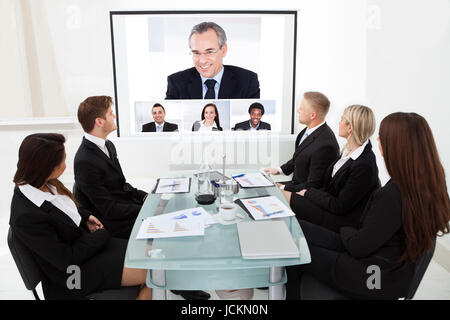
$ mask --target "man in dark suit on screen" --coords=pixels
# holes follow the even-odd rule
[[[283,189],[287,191],[295,192],[312,187],[317,188],[321,188],[323,184],[325,171],[339,155],[339,146],[333,132],[325,122],[325,118],[329,109],[330,103],[327,97],[321,93],[317,92],[306,92],[300,106],[297,111],[300,123],[307,126],[298,135],[295,144],[295,151],[291,160],[288,161],[279,168],[268,168],[263,170],[267,173],[273,175],[281,174],[286,175],[293,173],[292,181],[287,182],[283,185],[277,184]]]
[[[260,103],[256,102],[252,104],[251,104],[249,108],[248,112],[250,115],[250,120],[244,121],[236,124],[234,128],[235,131],[242,130],[271,130],[271,125],[268,123],[261,121],[261,119],[264,114],[264,106]]]
[[[223,29],[218,25],[212,22],[203,22],[193,27],[189,39],[189,44],[194,65],[194,67],[168,76],[167,85],[166,99],[231,99],[260,98],[260,91],[258,78],[256,73],[239,67],[228,65],[223,65],[223,59],[227,53],[226,35]]]
[[[166,115],[164,107],[161,104],[157,103],[152,107],[152,114],[154,121],[143,125],[142,128],[142,132],[169,132],[178,131],[178,125],[173,123],[165,122],[165,115]]]

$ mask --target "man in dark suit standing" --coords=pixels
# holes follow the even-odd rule
[[[137,216],[148,193],[133,187],[127,183],[121,168],[114,144],[106,137],[116,129],[115,116],[112,110],[112,99],[108,96],[94,96],[88,98],[80,104],[78,111],[78,119],[85,132],[82,142],[74,158],[74,169],[75,179],[74,194],[78,202],[88,209],[94,212],[113,236],[128,239]]]
[[[142,128],[142,132],[167,132],[178,131],[178,125],[167,122],[165,122],[165,115],[166,115],[164,107],[161,104],[157,103],[152,107],[152,114],[153,118],[155,121],[143,125]]]
[[[250,131],[259,130],[271,130],[271,125],[268,123],[261,121],[261,119],[264,114],[264,106],[260,103],[256,102],[252,104],[251,104],[249,108],[248,112],[250,115],[250,120],[238,123],[234,126],[234,131],[241,130],[252,130]]]
[[[223,58],[227,53],[226,35],[224,30],[218,25],[212,22],[203,22],[193,27],[189,39],[189,44],[194,65],[194,67],[168,76],[167,85],[166,99],[231,99],[260,98],[260,91],[258,78],[256,73],[239,67],[228,65],[223,65]]]
[[[298,134],[295,145],[295,151],[291,160],[288,161],[279,168],[268,168],[263,170],[270,175],[276,175],[280,174],[289,175],[293,173],[292,181],[285,183],[284,185],[278,184],[283,190],[294,192],[313,187],[316,188],[321,188],[323,184],[325,171],[339,155],[339,146],[333,132],[325,122],[325,118],[329,109],[330,103],[327,97],[321,93],[317,92],[306,92],[300,106],[297,110],[300,123],[307,126]]]

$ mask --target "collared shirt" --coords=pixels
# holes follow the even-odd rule
[[[102,151],[110,158],[109,152],[106,146],[106,140],[103,139],[89,134],[85,132],[84,136],[86,139],[93,143],[97,145],[101,151]]]
[[[319,124],[312,128],[307,128],[307,129],[304,134],[303,136],[307,135],[308,136],[309,136],[320,127],[325,124],[325,121],[323,121],[323,122]],[[299,141],[302,142],[302,140]],[[300,143],[299,144],[300,146]]]
[[[217,128],[216,123],[215,125],[215,121],[211,126],[207,126],[204,124],[204,120],[200,122],[200,127],[198,131],[212,131],[212,130],[213,127]]]
[[[202,97],[204,97],[208,89],[206,85],[205,86],[205,81],[209,79],[213,79],[216,80],[215,87],[214,86],[215,94],[215,99],[218,99],[218,94],[220,86],[224,71],[224,67],[222,64],[222,68],[221,71],[212,78],[207,78],[203,77],[200,73],[200,75],[202,83]]]
[[[332,175],[333,178],[334,176],[339,169],[351,158],[351,159],[355,160],[361,155],[364,150],[365,146],[368,144],[368,140],[361,145],[361,146],[356,149],[349,155],[348,156],[349,150],[345,149],[344,150],[341,157],[335,164],[333,168]]]
[[[164,121],[160,126],[159,124],[155,122],[156,130],[156,132],[163,132],[163,128],[165,123]]]
[[[249,120],[250,130],[253,131],[257,131],[259,127],[261,122],[260,121],[256,127],[251,126],[253,125],[252,124],[251,120]]]
[[[50,192],[45,192],[30,185],[27,184],[19,186],[20,191],[32,202],[38,207],[41,207],[44,201],[48,201],[63,212],[78,226],[79,226],[82,219],[73,200],[67,196],[58,194],[55,187],[51,185],[46,185],[54,194],[48,193]]]
[[[326,123],[324,120],[323,122],[319,124],[312,128],[307,128],[304,134],[303,133],[302,139],[307,133],[307,136],[309,136],[320,127]],[[284,175],[286,174],[282,171],[281,167],[278,167],[277,170],[278,170],[280,175]],[[303,142],[301,138],[298,145],[299,145]],[[283,188],[281,189],[284,189],[284,185]]]

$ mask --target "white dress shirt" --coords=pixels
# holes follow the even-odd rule
[[[110,158],[109,152],[106,146],[106,140],[103,139],[89,134],[85,132],[84,136],[85,138],[99,147],[99,149],[103,152]]]
[[[332,175],[333,178],[334,176],[339,169],[351,158],[351,159],[355,160],[361,155],[364,150],[365,146],[368,144],[368,140],[361,145],[361,146],[356,149],[349,155],[348,156],[349,150],[345,149],[344,150],[341,157],[335,164],[333,168]]]
[[[204,121],[205,120],[201,121],[199,130],[197,131],[212,131],[212,128],[217,126],[215,126],[215,122],[210,126],[205,126]]]
[[[48,193],[50,192],[45,192],[30,185],[28,184],[19,186],[20,191],[32,202],[40,208],[44,201],[49,201],[56,207],[66,214],[78,227],[82,219],[73,200],[67,196],[58,194],[54,186],[48,185],[47,186],[54,194]]]

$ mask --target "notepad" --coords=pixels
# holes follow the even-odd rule
[[[237,224],[240,246],[241,250],[241,254],[244,259],[270,259],[293,258],[301,257],[300,256],[299,250],[285,222],[283,221],[245,221]]]

